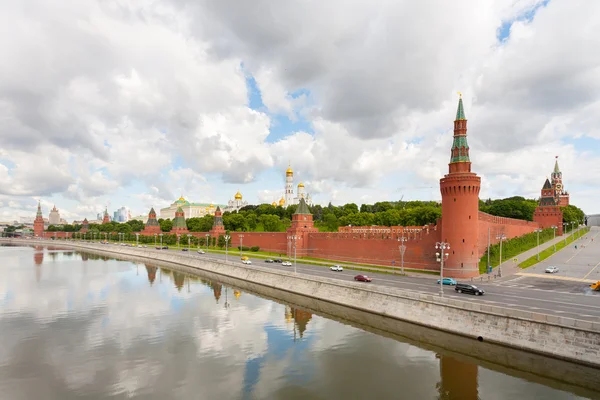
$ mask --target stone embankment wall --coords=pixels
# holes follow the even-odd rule
[[[240,263],[226,263],[221,260],[193,256],[170,251],[159,252],[146,249],[105,245],[82,244],[74,242],[66,242],[64,246],[90,250],[106,254],[166,262],[241,280],[337,304],[386,317],[405,321],[483,341],[499,344],[600,368],[600,322],[592,322],[486,305],[471,301],[465,301],[452,298],[440,298],[436,295],[410,292],[390,287],[343,281],[322,277],[317,277],[253,266],[247,267]],[[21,240],[12,240],[12,242],[39,245],[41,241]]]

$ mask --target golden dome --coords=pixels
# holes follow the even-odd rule
[[[288,169],[286,171],[286,175],[289,176],[293,175],[293,170],[292,170],[290,165],[288,165]]]
[[[209,207],[210,208],[214,208],[214,204],[212,202]]]
[[[298,185],[298,188],[304,188],[304,185],[301,181]]]
[[[235,194],[235,197],[234,195],[235,200],[242,200],[242,195],[239,191]]]
[[[182,197],[181,196],[178,200],[183,202],[184,201],[186,200]]]
[[[272,201],[272,206],[276,207],[277,205],[278,204],[274,201],[273,203]]]
[[[282,197],[279,201],[279,205],[282,206],[286,205],[285,204],[285,199]]]

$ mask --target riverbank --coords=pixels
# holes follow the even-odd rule
[[[175,252],[158,252],[141,248],[84,243],[10,239],[4,242],[28,245],[48,245],[79,249],[114,257],[172,264],[243,281],[257,285],[315,299],[385,317],[390,320],[404,321],[455,334],[471,339],[474,347],[480,342],[488,342],[578,363],[596,368],[600,368],[600,322],[593,322],[484,305],[474,301],[465,301],[452,298],[441,298],[435,295],[412,292],[394,288],[304,275],[235,263],[212,259],[191,258]],[[394,324],[373,327],[394,333]]]

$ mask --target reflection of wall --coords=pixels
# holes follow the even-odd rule
[[[437,386],[440,395],[439,399],[450,400],[463,400],[478,399],[478,365],[457,360],[451,357],[442,355],[438,355],[440,362],[440,381]]]

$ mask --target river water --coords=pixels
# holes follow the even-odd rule
[[[581,399],[571,391],[538,383],[516,375],[486,368],[474,361],[446,352],[437,352],[313,314],[307,310],[270,300],[215,282],[147,264],[122,261],[56,248],[0,246],[0,399],[257,399]]]

